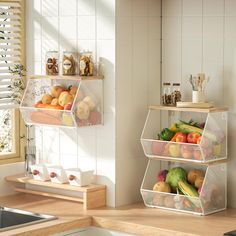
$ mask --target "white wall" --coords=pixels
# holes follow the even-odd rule
[[[185,102],[191,99],[191,88],[188,79],[189,74],[195,74],[202,71],[211,77],[210,83],[206,90],[207,92],[207,100],[214,101],[216,105],[223,105],[228,106],[230,110],[229,114],[228,145],[229,158],[228,189],[228,197],[230,206],[236,207],[236,192],[234,186],[236,185],[235,158],[236,147],[235,145],[236,137],[235,133],[236,129],[235,121],[236,113],[236,95],[235,91],[236,59],[236,2],[235,0],[163,0],[163,52],[162,56],[163,64],[163,81],[177,82],[181,82]]]
[[[3,196],[13,194],[15,193],[12,185],[5,181],[5,177],[11,175],[20,174],[24,172],[24,162],[18,162],[18,163],[2,165],[0,165],[0,196]]]
[[[39,158],[45,162],[62,165],[66,168],[73,167],[79,167],[83,169],[94,169],[97,175],[97,182],[108,185],[108,205],[115,206],[115,0],[27,0],[27,20],[28,24],[27,29],[27,69],[29,75],[36,74],[45,74],[44,60],[46,51],[51,50],[57,50],[61,52],[64,50],[70,50],[79,52],[82,50],[91,50],[97,60],[101,58],[103,66],[103,73],[105,77],[104,84],[104,126],[84,128],[77,130],[53,128],[36,128],[36,141]]]
[[[161,1],[157,0],[117,0],[116,3],[116,60],[116,205],[120,205],[129,204],[141,200],[140,189],[141,184],[147,164],[147,158],[144,156],[140,140],[141,133],[144,125],[149,104],[159,104],[160,92],[160,61]]]

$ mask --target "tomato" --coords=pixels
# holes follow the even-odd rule
[[[175,136],[176,139],[174,140],[177,142],[187,142],[187,137],[186,133],[181,132],[177,132]]]
[[[201,135],[199,133],[193,132],[189,132],[187,136],[187,141],[188,143],[192,143],[196,144],[198,139]]]

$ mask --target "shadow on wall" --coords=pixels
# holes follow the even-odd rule
[[[42,152],[41,158],[40,159],[53,164],[61,164],[61,158],[65,158],[65,162],[72,162],[72,156],[71,152],[66,145],[62,146],[58,140],[58,136],[66,136],[66,140],[71,143],[71,146],[78,146],[74,149],[78,159],[84,159],[82,162],[89,164],[93,162],[96,167],[98,157],[105,161],[109,161],[114,159],[114,153],[112,151],[106,151],[100,149],[105,149],[107,145],[110,145],[112,137],[109,136],[112,129],[115,129],[114,116],[104,114],[104,126],[83,128],[72,134],[71,129],[55,128],[42,129],[42,140],[38,143],[42,146],[38,149]],[[40,40],[46,38],[41,53],[51,48],[51,50],[59,50],[61,45],[66,48],[75,48],[71,41],[66,38],[58,25],[60,25],[59,16],[53,17],[49,16],[55,16],[55,7],[51,1],[40,1],[47,12],[43,17],[40,12],[35,9],[30,13],[34,22],[30,22],[28,29],[28,33],[35,32],[34,25],[40,25]],[[106,78],[104,81],[104,107],[105,113],[115,113],[115,107],[110,103],[109,99],[114,97],[115,90],[114,71],[114,64],[105,57],[111,53],[104,45],[97,53],[97,49],[100,45],[100,39],[96,36],[94,40],[96,45],[94,54],[97,62],[99,58],[99,68],[101,72]],[[114,15],[114,1],[106,1],[86,0],[82,1],[76,0],[77,8],[78,9],[82,3],[81,8],[94,8],[95,21],[94,22],[96,29],[98,19],[106,20],[106,16],[110,16]],[[34,35],[29,35],[32,43],[28,44],[29,58],[28,65],[33,68],[27,70],[35,73],[32,63],[37,55],[35,55],[36,48]],[[108,177],[99,175],[97,178],[98,182],[106,184],[110,187],[113,183]],[[101,141],[93,147],[90,139],[90,144],[88,141],[90,136],[96,142],[108,136],[107,142]],[[80,22],[78,22],[78,10],[76,11],[76,24],[77,29]],[[59,24],[54,24],[49,20],[54,18]],[[40,65],[44,65],[44,59],[41,55]],[[103,147],[99,147],[101,152],[98,153],[97,148],[98,144]],[[80,47],[80,45],[73,50],[78,51]],[[69,151],[71,156],[65,154],[67,150]],[[108,32],[110,24],[106,24]],[[33,4],[34,0],[28,0]],[[79,13],[83,16],[83,11]],[[52,46],[56,43],[56,48]],[[59,152],[63,149],[63,154]],[[48,142],[44,147],[45,141]],[[82,157],[78,153],[82,153]],[[115,29],[110,28],[111,31]],[[105,173],[109,171],[104,170]],[[48,136],[46,139],[43,137]]]

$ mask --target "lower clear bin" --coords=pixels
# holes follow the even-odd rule
[[[141,188],[141,192],[144,202],[147,207],[151,207],[183,212],[200,215],[206,215],[226,209],[227,200],[226,193],[227,192],[226,185],[226,181],[227,177],[226,172],[226,163],[221,163],[209,165],[198,165],[190,163],[178,163],[162,161],[149,160],[148,166],[145,174]],[[170,169],[175,169],[181,167],[186,173],[186,183],[188,187],[184,187],[184,191],[180,188],[176,188],[176,191],[170,190],[172,191],[164,190],[165,192],[157,191],[158,189],[153,190],[154,185],[158,182],[163,182],[167,183],[170,179],[170,178],[163,176],[164,170],[168,170],[170,174]],[[195,184],[191,184],[188,180],[192,181],[193,177],[192,173],[202,173],[202,184],[196,189],[197,180],[195,180]],[[192,194],[192,188],[195,189],[194,193],[198,192],[198,196]],[[178,178],[178,174],[171,176],[176,179]],[[191,185],[191,188],[188,186]]]

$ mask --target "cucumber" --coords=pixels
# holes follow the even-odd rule
[[[187,124],[183,123],[179,123],[181,124],[178,124],[178,128],[180,131],[185,133],[194,132],[198,133],[202,135],[204,130],[200,128]],[[217,142],[217,138],[214,134],[209,132],[210,131],[205,131],[204,135],[208,138],[214,142]]]
[[[199,195],[199,194],[195,188],[191,185],[189,184],[185,181],[182,181],[182,180],[178,182],[178,187],[179,189],[184,195],[192,197],[198,197]]]

